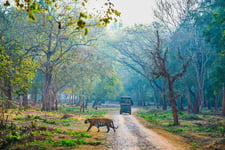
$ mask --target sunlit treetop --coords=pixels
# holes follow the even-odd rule
[[[76,5],[76,7],[82,8],[82,10],[88,9],[87,8],[88,0],[6,0],[4,3],[4,7],[12,7],[12,6],[16,7],[18,11],[25,11],[28,13],[29,19],[30,21],[34,21],[37,20],[35,14],[40,13],[45,13],[49,11],[52,9],[59,10],[63,12],[66,11],[71,11],[74,9],[73,6]],[[97,14],[99,19],[98,20],[98,26],[104,26],[108,25],[111,21],[117,21],[117,17],[121,16],[120,15],[120,12],[115,9],[114,8],[114,4],[109,0],[105,0],[104,6],[99,6],[104,9],[96,11]],[[85,20],[90,19],[94,17],[86,12],[82,12],[79,8],[79,17],[74,18],[73,16],[69,15],[67,16],[70,21],[65,24],[70,25],[75,25],[78,27],[75,29],[86,29],[87,24]],[[51,19],[51,16],[44,16],[50,19]]]

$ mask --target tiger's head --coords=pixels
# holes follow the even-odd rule
[[[86,124],[89,123],[89,119],[87,119],[83,122]]]

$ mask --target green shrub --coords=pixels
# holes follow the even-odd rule
[[[196,148],[200,148],[201,147],[196,144],[198,143],[193,142],[191,143],[190,144],[190,145]]]
[[[153,119],[150,121],[154,124],[158,125],[160,123],[159,120],[155,119]]]
[[[90,137],[92,136],[85,131],[81,132],[77,131],[79,132],[74,132],[73,135],[75,137]]]
[[[65,124],[63,125],[65,126],[71,126],[71,123],[67,123]]]
[[[63,133],[63,130],[61,129],[57,129],[59,128],[55,129],[55,132],[58,133]]]
[[[180,128],[174,129],[169,128],[167,129],[166,130],[173,133],[176,132],[181,132],[185,130],[182,128]]]
[[[172,122],[167,123],[169,124],[162,125],[166,127],[174,126],[174,123]]]
[[[224,136],[225,132],[225,130],[224,126],[219,126],[218,129],[219,134],[221,134],[221,136]]]
[[[25,117],[16,117],[18,118],[14,118],[14,120],[25,120]]]
[[[44,135],[48,136],[52,135],[51,132],[50,133],[47,129],[46,131],[40,131],[40,135]]]
[[[40,116],[35,116],[34,119],[45,120]]]
[[[46,144],[52,144],[53,140],[52,142],[53,138],[49,137],[51,138],[45,138],[47,139],[43,142]]]
[[[19,140],[23,138],[19,135],[9,135],[9,140],[12,141]]]
[[[193,127],[192,131],[198,131],[202,130],[198,127],[194,128]]]
[[[50,148],[48,146],[44,144],[40,144],[38,148],[40,150],[45,150]]]
[[[95,142],[91,141],[86,144],[93,145],[99,145],[103,143],[101,141],[97,141]]]
[[[87,142],[83,139],[60,139],[62,140],[54,141],[53,144],[55,146],[65,146],[63,147],[69,146],[73,146],[87,144]]]
[[[75,131],[75,132],[71,130],[70,130],[68,131],[67,132],[68,135],[72,135],[72,136],[77,138],[84,137],[90,137],[92,136],[85,131]]]

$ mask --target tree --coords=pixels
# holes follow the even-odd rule
[[[197,19],[196,20],[200,25],[204,24],[205,26],[203,33],[204,36],[207,42],[211,45],[211,49],[215,52],[217,53],[217,57],[215,59],[211,73],[212,74],[211,83],[214,88],[214,93],[219,93],[223,87],[225,81],[224,80],[223,73],[225,69],[224,67],[225,43],[225,34],[224,36],[225,28],[225,11],[224,13],[225,2],[222,0],[216,0],[212,2],[203,1],[201,4],[200,10],[200,14],[201,13]],[[224,112],[224,111],[225,110],[221,111]]]
[[[158,31],[156,31],[156,36],[157,40],[155,49],[152,51],[146,51],[149,56],[153,61],[151,68],[150,67],[151,72],[156,78],[163,77],[166,79],[168,88],[170,104],[171,104],[172,108],[174,123],[174,125],[178,125],[179,123],[178,118],[177,109],[176,105],[175,100],[179,95],[175,95],[175,91],[173,85],[176,80],[184,75],[184,74],[187,70],[187,66],[189,65],[190,61],[191,60],[185,61],[184,59],[180,54],[179,49],[178,52],[178,57],[180,60],[182,64],[181,71],[174,74],[173,75],[168,67],[169,66],[167,56],[168,49],[167,48],[163,53],[162,46]]]
[[[31,85],[33,79],[36,72],[37,64],[37,62],[33,61],[32,60],[26,50],[26,48],[28,48],[24,42],[27,38],[23,36],[24,30],[18,31],[14,30],[23,24],[20,21],[18,24],[14,23],[18,20],[23,20],[23,14],[16,14],[14,9],[12,9],[7,13],[5,13],[5,10],[1,8],[0,16],[1,22],[1,35],[0,33],[1,38],[0,40],[1,54],[3,57],[3,64],[1,69],[5,70],[3,75],[2,73],[1,76],[2,80],[4,87],[3,85],[2,90],[7,98],[8,102],[13,100],[13,95],[14,93],[18,95],[18,96],[22,96],[24,97],[22,105],[27,105],[28,103],[26,97],[28,90]],[[14,17],[18,18],[17,19],[17,20],[13,20]],[[9,103],[7,107],[10,107]],[[3,66],[6,65],[8,66]]]

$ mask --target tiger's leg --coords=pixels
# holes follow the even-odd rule
[[[110,129],[107,125],[107,134],[110,130]]]
[[[114,132],[116,131],[115,128],[113,121],[111,124],[111,128],[113,128]]]
[[[106,125],[107,129],[107,134],[109,132],[110,128],[110,124],[107,123]]]
[[[87,132],[91,129],[92,125],[90,124],[87,130]]]

